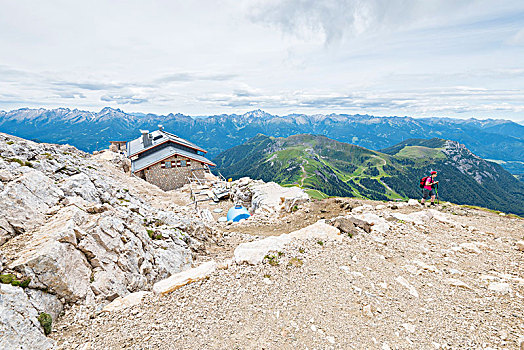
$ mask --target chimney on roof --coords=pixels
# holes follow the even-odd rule
[[[159,131],[163,131],[163,125],[159,124],[158,127]]]
[[[152,142],[149,136],[149,131],[147,130],[140,130],[141,134],[142,134],[142,138],[143,146],[144,148],[149,147],[152,143]]]

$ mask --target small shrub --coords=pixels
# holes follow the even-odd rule
[[[14,279],[11,281],[11,285],[14,286],[18,286],[18,288],[21,284],[21,281],[17,280],[18,279]]]
[[[150,229],[146,229],[147,232],[150,238],[153,239],[154,233],[154,231]]]
[[[263,258],[266,259],[268,263],[272,266],[277,266],[279,265],[279,261],[277,257],[274,255],[267,255]]]
[[[10,274],[4,274],[0,275],[0,283],[7,284],[11,284],[14,279],[16,279],[16,277],[14,275]]]
[[[282,257],[284,254],[284,253],[280,251],[278,252],[277,253],[278,257]]]
[[[7,143],[6,141],[7,145],[11,145],[14,144],[14,141],[7,141]]]
[[[4,275],[0,275],[0,283],[6,284],[10,284],[13,286],[18,286],[23,288],[27,288],[28,287],[31,280],[32,279],[28,278],[22,280],[18,280],[15,275],[11,274],[2,274]]]
[[[297,211],[299,209],[297,205],[294,205],[292,209],[293,212]]]
[[[304,254],[305,253],[305,249],[301,247],[301,249],[300,247],[298,251],[300,252],[298,253]]]
[[[269,274],[264,274],[264,278],[269,278],[272,276]]]
[[[15,158],[7,158],[6,160],[9,162],[15,162],[21,165],[22,166],[24,166],[24,162],[22,160]]]
[[[318,243],[316,244],[320,244],[318,245],[322,246],[324,245],[324,242],[321,240],[320,240],[316,242]]]
[[[46,336],[50,334],[52,329],[52,316],[48,314],[43,312],[38,316],[38,320],[42,327]]]
[[[33,166],[33,164],[31,162],[27,161],[25,161],[24,164],[26,166],[32,168]]]
[[[20,283],[20,287],[25,288],[27,288],[28,287],[31,280],[30,278],[27,278]]]

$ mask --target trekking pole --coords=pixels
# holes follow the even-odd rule
[[[440,204],[439,200],[438,189],[438,182],[436,185],[436,194],[437,202],[438,206]]]

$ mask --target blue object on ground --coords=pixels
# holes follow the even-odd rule
[[[235,206],[229,209],[227,213],[227,220],[230,221],[237,222],[241,220],[242,219],[246,219],[250,217],[251,216],[246,208],[245,208],[241,205],[235,205]]]

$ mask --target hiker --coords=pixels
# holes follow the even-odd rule
[[[431,175],[425,178],[424,184],[423,187],[423,197],[420,204],[425,205],[426,198],[430,197],[431,199],[431,205],[435,205],[435,201],[436,193],[434,188],[433,187],[439,182],[434,180],[437,175],[437,171],[431,171]]]

